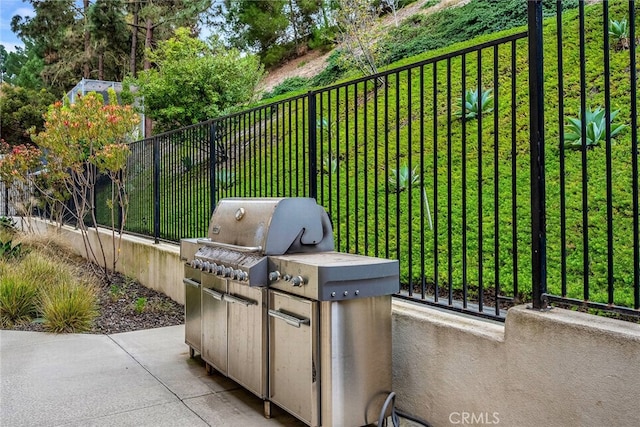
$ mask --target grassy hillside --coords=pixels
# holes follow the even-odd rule
[[[498,283],[501,295],[527,297],[530,291],[530,182],[527,45],[525,38],[481,53],[481,70],[479,74],[477,53],[466,55],[464,79],[461,57],[416,68],[390,73],[383,88],[366,81],[347,88],[337,86],[318,95],[319,166],[328,165],[318,176],[320,202],[330,209],[339,250],[400,259],[403,283],[450,284],[459,290],[465,283],[470,296],[477,295],[479,286],[487,292]],[[559,118],[556,19],[545,19],[545,87],[548,249],[549,291],[559,295],[562,275],[560,216],[561,175],[565,177],[566,203],[566,272],[569,297],[582,298],[583,271],[583,194],[581,150],[562,152],[559,142],[568,117],[578,117],[580,104],[578,11],[570,10],[563,16],[563,96],[564,116]],[[225,166],[233,175],[219,196],[306,194],[305,163],[306,148],[306,102],[300,100],[285,102],[275,107],[265,106],[248,116],[225,118],[228,130],[223,141],[231,158]],[[628,51],[611,51],[611,109],[620,111],[616,121],[627,126],[611,146],[614,216],[613,220],[615,303],[632,307],[632,228],[631,159]],[[188,157],[195,166],[188,169],[180,159],[164,167],[161,205],[169,206],[162,218],[163,224],[188,223],[196,236],[208,219],[207,160],[195,161],[193,138],[173,143],[178,159]],[[606,150],[601,146],[586,151],[589,248],[588,276],[594,301],[606,302],[607,267],[606,174]],[[587,6],[586,45],[587,106],[604,106],[605,82],[603,74],[602,4]],[[494,111],[477,120],[461,120],[454,117],[464,89],[492,89]],[[397,62],[391,68],[421,61],[527,30],[521,27],[473,39]],[[421,176],[418,187],[400,192],[387,191],[395,171],[405,165]],[[610,16],[616,20],[626,15],[627,2],[611,1]],[[432,211],[433,229],[429,227],[421,188],[423,186]],[[142,179],[137,189],[146,195],[151,193],[151,181]],[[131,213],[130,226],[146,220]],[[195,197],[202,202],[195,211],[188,201]],[[560,169],[560,159],[564,157],[564,175]]]

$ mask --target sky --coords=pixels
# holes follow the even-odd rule
[[[0,44],[4,45],[7,51],[10,52],[15,51],[15,47],[19,46],[23,47],[23,43],[18,38],[11,30],[10,25],[12,17],[16,15],[27,16],[33,16],[34,14],[32,7],[29,3],[25,3],[21,0],[0,0]]]

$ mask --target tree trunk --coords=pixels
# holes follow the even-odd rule
[[[87,80],[90,76],[90,69],[91,49],[89,28],[88,17],[90,3],[89,0],[83,0],[84,14],[84,53],[83,76]]]
[[[104,80],[104,50],[102,49],[99,54],[98,57],[98,79],[100,80]]]
[[[151,50],[151,48],[153,37],[153,23],[151,19],[147,17],[146,22],[145,48],[144,63],[144,70],[149,70],[151,67],[151,63],[148,57],[147,52]],[[150,118],[145,113],[144,126],[145,138],[151,137],[152,133],[152,122]]]
[[[145,24],[146,31],[145,38],[145,43],[144,66],[144,70],[149,70],[151,67],[151,63],[148,57],[147,52],[151,49],[153,37],[153,23],[151,19],[147,17]]]
[[[137,40],[139,19],[138,12],[139,14],[138,4],[138,0],[133,0],[133,18],[131,46],[130,59],[130,71],[131,75],[135,78],[137,74]]]

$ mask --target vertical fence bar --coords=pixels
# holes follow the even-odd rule
[[[589,278],[590,274],[589,238],[588,191],[588,162],[587,151],[588,147],[587,142],[586,101],[587,91],[586,87],[587,83],[586,70],[586,37],[584,33],[585,23],[585,9],[584,1],[579,1],[579,53],[580,75],[580,109],[581,131],[581,147],[582,175],[582,211],[583,263],[583,298],[585,301],[589,300],[590,288],[590,282]]]
[[[425,298],[426,289],[425,246],[425,212],[424,208],[426,193],[423,195],[425,184],[425,91],[424,66],[419,67],[419,87],[420,101],[419,105],[420,117],[419,129],[420,153],[419,167],[420,175],[420,259],[420,280],[421,298]],[[436,274],[434,269],[434,275]]]
[[[462,135],[461,139],[462,187],[462,246],[461,250],[462,254],[462,281],[463,303],[463,308],[467,309],[468,295],[467,256],[467,125],[467,111],[464,102],[466,98],[466,76],[467,72],[466,65],[466,53],[462,55],[461,72],[461,84],[462,82],[461,95],[462,102],[461,119]]]
[[[216,182],[216,174],[215,172],[217,164],[217,122],[213,121],[210,125],[209,157],[209,171],[210,193],[210,207],[209,218],[213,214],[217,201],[216,193],[217,189]]]
[[[611,123],[609,119],[611,114],[610,85],[609,29],[609,6],[606,0],[603,4],[603,46],[604,78],[604,90],[606,126],[606,138],[605,142],[606,154],[606,184],[607,214],[607,275],[608,303],[613,305],[614,299],[614,275],[613,252],[613,212],[612,163],[611,130]]]
[[[543,61],[542,0],[529,0],[528,5],[528,29],[529,33],[528,42],[529,73],[530,123],[531,204],[532,260],[532,300],[534,309],[545,309],[546,305],[543,299],[543,295],[546,291],[546,222],[545,193],[544,124]]]
[[[639,195],[638,140],[638,122],[637,97],[638,87],[637,83],[636,60],[636,22],[635,1],[629,1],[629,36],[631,41],[629,50],[630,58],[630,87],[631,97],[630,101],[631,111],[631,121],[632,143],[631,147],[632,165],[632,183],[633,205],[633,254],[634,258],[633,262],[634,304],[634,309],[640,309],[640,222]]]
[[[499,50],[498,45],[494,46],[493,79],[494,102],[493,106],[494,118],[493,126],[494,136],[494,165],[494,173],[493,177],[494,181],[494,277],[494,290],[495,312],[496,317],[500,314],[500,306],[499,302],[500,288],[500,226],[499,215],[500,211],[499,206],[499,168],[500,164],[499,157],[499,119],[498,115],[499,107],[499,84],[498,77],[499,61],[498,63]]]
[[[518,270],[518,230],[517,223],[518,219],[517,214],[517,142],[516,134],[517,130],[517,123],[516,119],[517,107],[516,101],[517,93],[517,76],[516,51],[516,41],[513,41],[511,47],[511,141],[511,210],[512,216],[511,220],[512,224],[512,251],[513,285],[513,295],[514,299],[518,300],[518,287],[519,283]]]
[[[378,81],[374,79],[374,110],[373,114],[374,138],[373,136],[374,144],[374,192],[375,196],[374,215],[374,228],[375,230],[374,235],[379,237],[379,205],[378,201],[379,183],[378,175],[379,165],[379,161],[378,156],[379,156],[378,123]],[[379,257],[379,238],[374,238],[374,256]]]
[[[560,192],[560,229],[561,251],[561,295],[566,297],[567,287],[567,265],[566,230],[566,185],[565,162],[565,149],[564,132],[560,128],[559,135],[559,170]],[[558,0],[556,6],[557,45],[558,67],[558,122],[561,127],[564,122],[564,99],[563,40],[562,2]]]
[[[453,236],[452,203],[453,199],[452,194],[452,185],[453,181],[452,174],[452,168],[453,164],[452,157],[452,102],[451,97],[452,87],[451,64],[451,58],[447,58],[446,67],[446,80],[447,130],[447,245],[448,269],[447,273],[448,281],[448,304],[450,307],[453,303]]]
[[[481,107],[483,89],[482,78],[482,50],[478,50],[477,55],[477,83],[478,105],[477,128],[478,166],[477,177],[478,181],[477,185],[478,197],[478,271],[478,308],[481,313],[484,309],[483,292],[483,267],[483,208],[483,173],[482,169],[483,165],[483,144],[482,137],[483,130],[482,105]],[[494,92],[494,99],[497,95]]]
[[[308,156],[308,162],[309,166],[308,170],[309,178],[309,197],[316,199],[318,194],[317,187],[317,145],[316,122],[316,96],[315,92],[309,91],[308,94],[308,124],[307,128],[308,132],[308,141],[309,145]]]
[[[434,62],[432,74],[433,82],[433,195],[433,233],[434,237],[433,246],[434,284],[434,301],[438,303],[439,295],[439,246],[438,241],[439,233],[438,223],[439,225],[438,180],[438,128],[438,62]]]
[[[154,242],[159,244],[160,230],[160,169],[159,146],[159,142],[157,137],[153,137],[153,188],[154,210]]]

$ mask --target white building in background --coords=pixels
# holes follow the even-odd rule
[[[121,101],[120,96],[123,90],[123,86],[121,82],[85,79],[84,78],[74,86],[67,94],[67,96],[71,103],[74,103],[77,97],[91,92],[95,92],[101,94],[105,100],[108,100],[108,89],[112,88],[117,94],[119,102]],[[139,135],[136,140],[145,138],[144,114],[140,113]],[[137,97],[134,103],[134,107],[139,107]],[[132,86],[131,89],[135,93],[136,87]]]

